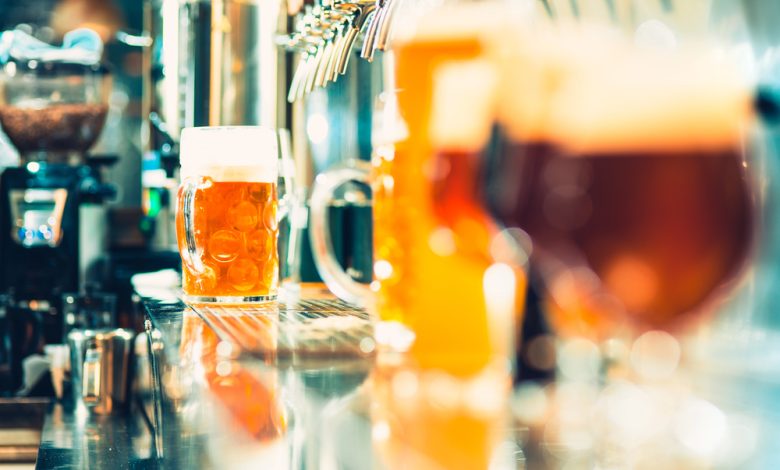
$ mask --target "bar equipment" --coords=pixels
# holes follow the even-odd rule
[[[282,44],[289,49],[300,53],[300,57],[290,84],[287,98],[290,103],[300,99],[317,88],[325,87],[329,83],[335,82],[346,73],[350,58],[353,54],[353,49],[359,42],[362,32],[362,42],[359,46],[360,56],[370,62],[374,60],[376,52],[387,50],[395,11],[399,0],[361,0],[356,2],[338,1],[325,1],[306,6],[305,10],[296,20],[295,30],[282,40]]]
[[[45,343],[54,344],[62,342],[64,322],[61,298],[65,292],[76,293],[96,278],[91,268],[105,251],[106,239],[105,202],[115,195],[115,186],[104,182],[102,169],[116,161],[117,157],[108,155],[89,155],[88,151],[97,139],[105,121],[111,77],[107,68],[99,62],[101,45],[95,34],[88,30],[76,30],[66,35],[63,49],[37,42],[17,31],[4,33],[6,44],[10,44],[0,78],[0,124],[21,155],[21,166],[6,168],[0,176],[0,256],[3,260],[0,276],[0,291],[12,295],[13,302],[8,311],[9,325],[17,373],[1,387],[15,390],[21,383],[21,360]]]
[[[355,412],[367,417],[366,402],[355,399],[365,387],[372,365],[372,326],[367,315],[337,300],[307,300],[241,306],[195,305],[181,316],[180,345],[175,351],[182,356],[181,367],[203,375],[203,385],[209,390],[204,398],[214,399],[218,407],[208,407],[206,421],[220,438],[210,442],[209,451],[213,460],[220,460],[232,467],[242,467],[243,456],[255,449],[264,451],[256,461],[281,468],[343,467],[351,462],[356,469],[370,456],[370,432],[360,432],[347,442],[361,444],[359,451],[346,444],[342,436],[356,434],[350,427],[357,425],[369,431],[368,420],[343,422],[344,409],[358,402]],[[172,386],[164,392],[174,394]],[[167,386],[164,380],[155,386]]]
[[[126,411],[131,401],[131,392],[133,372],[134,334],[129,330],[123,329],[102,329],[98,330],[73,330],[67,338],[71,354],[71,377],[73,397],[78,406],[83,406],[97,414],[104,415]]]
[[[63,338],[67,336],[72,329],[99,329],[111,327],[117,325],[116,312],[116,294],[95,291],[90,285],[83,293],[65,293],[62,300],[63,320]]]

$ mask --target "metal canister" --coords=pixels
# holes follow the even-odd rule
[[[89,330],[74,330],[68,334],[68,343],[71,355],[71,377],[74,399],[96,414],[108,414],[126,411],[130,402],[133,363],[134,335],[132,330],[121,329]]]

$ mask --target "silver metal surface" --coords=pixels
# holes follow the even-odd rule
[[[367,312],[339,300],[302,300],[288,304],[271,302],[252,306],[217,306],[196,305],[189,307],[195,312],[215,331],[220,338],[234,344],[247,354],[264,357],[271,352],[279,359],[330,357],[347,357],[364,358],[371,355],[361,348],[361,340],[373,338],[373,325]],[[260,342],[256,339],[265,331],[275,331],[275,342]]]
[[[184,91],[186,103],[184,125],[227,125],[254,124],[277,126],[278,65],[279,59],[275,39],[283,14],[281,1],[225,0],[201,1],[185,1],[181,6],[179,22],[186,25],[180,32],[179,40],[186,62],[181,63],[180,74],[186,73]]]
[[[109,414],[126,410],[130,400],[131,367],[134,348],[133,342],[134,336],[130,330],[121,329],[111,330],[75,330],[68,334],[68,342],[71,352],[71,377],[73,388],[73,395],[77,403],[97,414]]]
[[[167,466],[157,460],[153,449],[151,429],[143,413],[139,410],[127,416],[123,415],[102,416],[86,413],[81,409],[60,403],[55,403],[49,409],[45,416],[40,442],[40,446],[37,450],[37,459],[33,458],[36,470],[82,470],[153,469],[176,468],[172,466]],[[178,468],[197,468],[191,466]]]
[[[151,347],[155,394],[154,423],[155,446],[158,450],[160,468],[271,468],[285,469],[348,468],[355,469],[374,468],[368,411],[363,400],[358,398],[374,364],[374,351],[366,346],[372,341],[373,329],[366,312],[329,297],[237,308],[224,306],[188,306],[178,301],[146,299],[147,325]]]
[[[306,10],[298,15],[294,32],[280,43],[291,50],[297,51],[300,55],[287,96],[288,101],[293,102],[302,98],[316,88],[338,80],[339,76],[346,74],[350,58],[358,44],[361,57],[371,62],[377,50],[386,50],[396,0],[360,0],[353,2],[342,0],[318,4],[313,7],[309,6]]]
[[[0,469],[6,463],[28,463],[35,462],[44,422],[45,412],[50,400],[42,398],[0,398]]]

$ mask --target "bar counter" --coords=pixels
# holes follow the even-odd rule
[[[277,468],[282,469],[487,468],[486,457],[500,469],[553,468],[604,461],[603,448],[596,445],[589,449],[567,448],[570,436],[604,439],[617,430],[620,438],[648,438],[642,423],[660,424],[652,414],[642,413],[658,405],[651,395],[669,391],[667,385],[627,386],[617,378],[589,402],[587,385],[560,369],[554,394],[547,388],[548,411],[544,418],[534,417],[524,384],[514,390],[513,414],[505,407],[491,407],[492,394],[480,396],[480,414],[460,413],[452,402],[428,406],[417,397],[448,397],[440,379],[426,390],[424,374],[414,379],[415,393],[409,393],[410,374],[385,374],[386,359],[375,351],[375,330],[367,312],[322,294],[296,302],[272,304],[250,308],[187,306],[174,295],[164,293],[145,299],[146,331],[149,338],[151,387],[138,391],[130,414],[97,416],[63,403],[53,403],[46,416],[36,469],[124,468],[143,469]],[[672,431],[655,433],[661,448],[636,447],[636,458],[661,459],[658,468],[731,468],[738,461],[743,468],[777,468],[780,454],[772,441],[780,432],[777,381],[771,371],[780,364],[780,348],[769,346],[773,338],[738,338],[714,332],[706,340],[687,344],[689,374],[673,384],[675,407],[662,421]],[[716,432],[723,434],[712,448],[704,446]],[[692,454],[683,447],[689,444],[710,454]]]
[[[160,468],[321,468],[325,453],[333,457],[335,468],[371,468],[371,433],[367,412],[357,398],[373,364],[373,332],[367,313],[335,300],[305,300],[289,304],[270,304],[254,308],[188,307],[171,298],[171,302],[147,300],[147,330],[150,335],[155,393],[153,418],[156,452]]]
[[[145,328],[150,339],[151,393],[138,393],[130,414],[97,416],[66,403],[54,403],[47,412],[36,469],[99,468],[203,468],[378,468],[373,462],[370,422],[364,384],[374,363],[373,329],[367,313],[331,298],[315,298],[287,304],[275,303],[255,308],[191,307],[180,302],[176,296],[163,293],[145,300]]]

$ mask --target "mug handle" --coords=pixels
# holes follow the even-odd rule
[[[205,267],[202,261],[202,249],[198,249],[195,234],[195,216],[196,212],[195,201],[195,195],[198,190],[208,188],[211,184],[211,179],[204,177],[189,177],[183,181],[180,189],[177,208],[181,216],[182,224],[177,224],[177,230],[183,230],[183,233],[178,234],[178,238],[180,246],[180,251],[183,262],[190,271],[197,273],[201,273],[205,271]]]
[[[336,258],[330,231],[328,205],[333,200],[335,192],[339,187],[351,181],[358,181],[369,185],[370,168],[367,164],[359,162],[352,167],[335,169],[320,174],[316,177],[310,201],[311,211],[311,224],[309,232],[313,258],[318,271],[326,285],[335,295],[347,302],[364,307],[368,306],[373,303],[374,297],[373,292],[363,284],[357,282],[350,276],[346,272]]]

